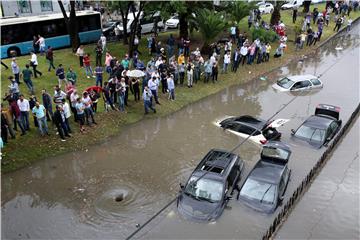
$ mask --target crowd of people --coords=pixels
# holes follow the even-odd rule
[[[105,111],[118,111],[125,114],[129,104],[129,94],[133,95],[134,102],[139,102],[142,97],[145,115],[151,112],[156,113],[156,104],[160,105],[160,94],[167,96],[168,101],[175,101],[176,97],[175,91],[177,87],[187,87],[191,90],[201,79],[206,83],[216,83],[220,73],[235,72],[244,65],[260,64],[282,56],[286,50],[287,45],[286,25],[281,21],[273,27],[261,19],[261,14],[253,10],[248,18],[249,27],[262,28],[269,31],[273,29],[277,34],[279,44],[272,57],[272,48],[269,42],[262,41],[258,38],[250,40],[246,32],[240,32],[239,28],[235,25],[230,28],[229,37],[226,41],[212,44],[210,53],[202,54],[199,48],[191,48],[191,40],[187,38],[175,39],[171,33],[165,43],[158,41],[156,36],[152,35],[147,38],[148,53],[151,57],[150,62],[144,63],[140,58],[141,54],[137,47],[140,41],[137,36],[134,41],[135,50],[132,56],[125,54],[122,59],[117,59],[107,48],[106,36],[101,36],[94,50],[87,52],[83,46],[79,46],[76,52],[80,68],[84,69],[86,78],[95,80],[84,90],[78,88],[78,74],[70,67],[65,68],[62,64],[54,65],[54,55],[51,46],[46,46],[45,39],[40,36],[34,38],[34,47],[28,64],[21,70],[16,58],[12,59],[11,66],[12,74],[9,78],[10,82],[9,89],[3,100],[9,103],[8,109],[1,105],[1,137],[3,142],[7,144],[8,136],[15,138],[18,127],[21,132],[21,136],[30,131],[30,119],[32,114],[34,125],[42,136],[50,135],[48,121],[54,126],[61,141],[66,141],[66,137],[71,137],[74,127],[71,120],[72,116],[81,133],[87,132],[87,126],[97,125],[96,116],[98,102],[103,99]],[[328,8],[320,13],[316,8],[312,13],[305,16],[302,32],[295,40],[297,50],[309,45],[314,45],[320,40],[323,28],[328,25],[330,14],[333,10],[336,24],[334,30],[338,30],[344,22],[345,13],[349,13],[349,9],[341,5],[332,9]],[[35,96],[35,90],[32,78],[42,77],[42,73],[38,69],[37,52],[46,57],[49,73],[53,70],[58,82],[53,91],[48,89],[41,89],[41,96]],[[25,98],[19,87],[21,78],[29,91],[29,99]],[[312,31],[311,22],[317,25],[317,31]],[[95,65],[90,59],[95,54]],[[352,22],[349,17],[348,22]]]

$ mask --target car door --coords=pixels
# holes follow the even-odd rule
[[[327,130],[326,139],[325,138],[325,143],[331,140],[336,133],[339,127],[339,125],[337,121],[333,121],[329,126]]]

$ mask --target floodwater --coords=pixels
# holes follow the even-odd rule
[[[356,122],[337,148],[324,168],[295,208],[276,236],[277,239],[288,239],[292,238],[299,239],[359,239],[360,234],[359,215],[359,197],[360,193],[359,182],[359,117]]]
[[[357,26],[350,35],[337,38],[326,45],[312,57],[300,62],[295,62],[271,72],[265,81],[256,79],[246,84],[235,86],[202,100],[166,117],[142,121],[127,128],[118,136],[103,143],[89,147],[87,151],[75,152],[38,162],[27,168],[2,176],[2,238],[6,239],[95,238],[106,239],[110,238],[123,239],[137,229],[135,224],[141,224],[176,196],[180,182],[184,183],[203,156],[212,148],[230,149],[243,140],[215,127],[211,122],[225,115],[241,115],[248,114],[267,119],[296,95],[275,92],[271,86],[279,77],[291,74],[323,74],[322,79],[325,85],[322,90],[300,95],[286,108],[275,117],[292,119],[279,130],[283,133],[282,140],[290,145],[293,152],[289,165],[292,170],[291,180],[286,193],[285,201],[314,164],[324,150],[313,149],[309,146],[292,142],[290,138],[290,130],[300,125],[314,110],[317,103],[326,103],[341,106],[341,118],[346,121],[359,101],[359,42],[358,37],[359,27]],[[179,217],[173,204],[136,236],[147,239],[172,238],[211,238],[215,239],[234,238],[260,238],[276,214],[264,215],[246,207],[240,202],[233,200],[217,222],[210,224],[196,224],[186,221]],[[243,180],[259,158],[260,147],[247,141],[236,151],[245,161],[245,172]],[[343,50],[334,50],[337,45],[342,45]]]

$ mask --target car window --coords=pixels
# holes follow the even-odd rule
[[[231,123],[227,123],[225,126],[226,129],[235,130],[233,131],[238,131],[240,124],[235,122],[229,122]]]
[[[251,135],[255,130],[255,129],[248,126],[242,125],[240,123],[237,131],[241,133],[248,134],[246,135]]]
[[[321,129],[319,129],[312,127],[304,125],[303,125],[296,131],[295,136],[302,138],[305,138],[311,141],[316,141],[321,142],[324,140],[325,136],[325,131]]]
[[[295,83],[289,79],[285,77],[285,78],[278,80],[277,83],[278,85],[286,89],[288,89]]]
[[[263,149],[261,153],[262,156],[272,158],[284,159],[288,159],[290,154],[290,152],[282,149],[281,148],[269,147],[263,147]]]
[[[311,86],[311,85],[310,81],[306,80],[302,81],[301,82],[301,87],[303,88]]]
[[[203,178],[202,177],[199,181],[197,177],[192,176],[194,177],[191,177],[187,185],[186,184],[185,193],[186,193],[192,196],[192,197],[201,199],[202,198],[213,201],[219,201],[222,199],[223,191],[224,191],[222,183],[214,180]]]
[[[314,86],[321,85],[321,82],[317,79],[312,79],[310,80],[311,82]]]
[[[238,175],[239,168],[237,164],[239,163],[235,164],[232,168],[228,177],[228,181],[230,186],[232,186]]]
[[[335,121],[333,121],[328,128],[327,133],[327,137],[333,136],[331,135],[336,131],[338,127],[338,123]]]
[[[291,89],[294,90],[302,88],[302,83],[300,82],[296,82],[298,83],[295,83]]]
[[[276,186],[273,184],[261,181],[256,179],[250,178],[248,178],[242,188],[240,192],[241,197],[242,196],[253,200],[257,200],[263,203],[272,204],[275,202]]]

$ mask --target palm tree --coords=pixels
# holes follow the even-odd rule
[[[201,51],[204,53],[209,53],[210,49],[210,48],[209,44],[225,29],[226,25],[225,21],[219,13],[214,12],[207,9],[201,9],[203,10],[199,10],[196,14],[196,19],[199,31],[201,34],[204,40],[203,47],[202,45]]]
[[[231,15],[231,19],[235,22],[239,23],[243,18],[249,15],[249,11],[255,8],[255,6],[254,2],[249,3],[247,2],[240,1],[236,1],[232,3],[234,4],[230,4],[228,5]]]

